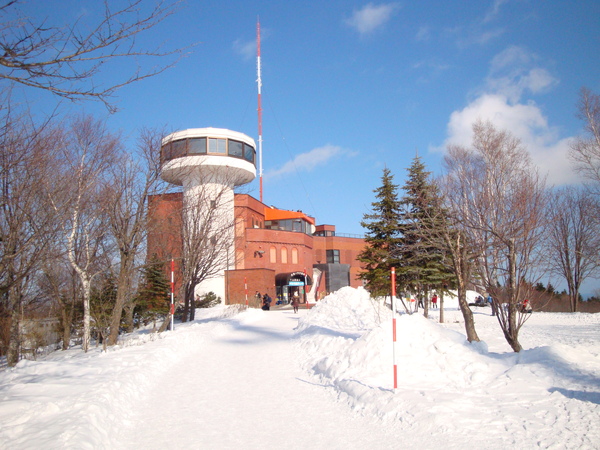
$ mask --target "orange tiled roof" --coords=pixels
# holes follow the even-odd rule
[[[264,216],[265,214],[265,220],[269,221],[272,220],[277,220],[294,219],[301,218],[314,225],[315,223],[315,219],[299,211],[292,211],[276,209],[276,208],[265,207]]]

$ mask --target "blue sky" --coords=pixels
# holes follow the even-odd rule
[[[489,119],[521,138],[540,167],[554,184],[576,181],[566,156],[569,139],[579,133],[582,125],[575,115],[579,89],[585,86],[600,94],[600,1],[483,0],[398,2],[328,1],[206,1],[188,0],[181,10],[140,41],[145,46],[165,41],[167,48],[193,46],[177,66],[160,75],[120,90],[116,102],[120,112],[109,116],[100,104],[61,104],[61,113],[86,111],[107,118],[110,127],[132,137],[142,127],[166,126],[169,131],[211,126],[237,130],[257,139],[256,62],[256,21],[260,17],[262,40],[264,202],[279,208],[301,210],[323,223],[336,225],[339,233],[362,234],[361,219],[369,211],[384,168],[390,168],[398,185],[404,185],[406,171],[417,151],[431,172],[440,173],[444,148],[448,143],[469,144],[471,123],[478,118]],[[28,3],[31,14],[62,22],[82,16],[94,17],[98,2],[66,0]],[[56,100],[29,93],[29,99],[41,112]],[[259,198],[258,180],[249,186],[249,193]]]

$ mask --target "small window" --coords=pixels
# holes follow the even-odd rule
[[[253,147],[249,145],[244,145],[244,158],[248,161],[252,163],[254,163],[254,159],[255,151]]]
[[[281,263],[286,264],[287,264],[288,260],[287,255],[288,255],[287,248],[283,247],[281,250]]]
[[[231,156],[238,157],[243,157],[243,143],[241,142],[230,140],[229,143],[229,153],[227,153]]]
[[[297,248],[292,248],[291,254],[292,258],[292,264],[298,264],[298,252]]]
[[[172,159],[172,147],[170,143],[169,143],[165,145],[161,148],[162,156],[163,161],[167,161],[171,159]]]
[[[209,146],[208,150],[210,154],[211,153],[226,154],[226,140],[224,139],[209,138]]]
[[[191,154],[205,154],[206,152],[206,138],[193,138],[189,140],[188,147],[188,153]]]
[[[269,257],[270,263],[276,263],[277,261],[277,252],[275,247],[270,247]]]
[[[175,141],[171,143],[171,158],[176,158],[180,157],[185,156],[186,152],[186,140],[184,139],[182,140]]]
[[[326,253],[327,263],[334,264],[339,264],[340,262],[340,251],[338,250],[327,250]]]

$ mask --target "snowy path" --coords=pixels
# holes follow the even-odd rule
[[[303,448],[350,449],[367,448],[403,448],[398,436],[394,436],[379,422],[353,413],[346,404],[338,403],[327,390],[311,381],[301,370],[294,356],[296,350],[292,337],[298,318],[306,312],[301,310],[297,316],[290,311],[273,311],[260,315],[257,322],[238,324],[208,321],[202,324],[202,331],[197,337],[204,340],[197,350],[168,370],[153,391],[148,394],[146,403],[136,408],[139,413],[131,419],[132,434],[124,437],[123,446],[129,448],[218,448],[222,449]]]

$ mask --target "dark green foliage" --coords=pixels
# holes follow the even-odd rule
[[[396,255],[398,260],[397,278],[399,289],[422,293],[426,293],[432,289],[441,289],[443,285],[451,282],[452,276],[446,256],[447,252],[443,242],[434,238],[440,230],[447,226],[446,217],[441,208],[437,186],[430,179],[430,172],[425,171],[425,166],[417,155],[408,171],[408,178],[403,188],[405,194],[401,202],[402,207],[398,220],[398,225],[401,236]]]
[[[200,299],[195,301],[195,308],[209,308],[221,303],[221,298],[217,296],[214,292],[210,291],[202,296]]]
[[[359,255],[357,259],[363,264],[363,271],[360,275],[370,293],[375,296],[381,296],[390,294],[390,268],[396,266],[397,260],[394,255],[399,239],[398,217],[400,206],[397,195],[397,186],[393,182],[393,176],[386,167],[383,171],[382,186],[374,190],[377,200],[372,203],[372,213],[364,215],[361,226],[366,229],[365,237],[366,247]]]
[[[98,282],[91,288],[90,305],[90,313],[92,320],[92,335],[96,335],[97,338],[104,343],[110,331],[110,322],[112,311],[116,302],[117,286],[116,280],[113,274],[109,272],[101,275]]]
[[[158,260],[157,256],[153,255],[151,261],[142,269],[143,275],[141,284],[137,294],[135,312],[138,322],[147,323],[155,320],[168,314],[170,305],[170,283],[164,271],[164,264]]]

